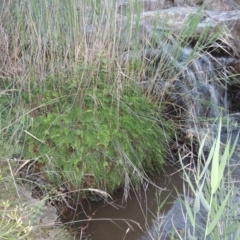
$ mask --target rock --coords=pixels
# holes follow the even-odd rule
[[[177,199],[173,202],[173,206],[171,208],[165,216],[161,216],[154,224],[150,231],[152,239],[147,235],[142,238],[142,240],[159,239],[173,239],[178,238],[181,236],[185,239],[184,236],[186,237],[188,230],[192,235],[193,231],[193,226],[192,226],[188,216],[187,217],[187,212],[185,207],[184,200]],[[207,212],[202,206],[200,212],[197,214],[196,219],[197,225],[196,223],[195,234],[196,239],[204,239],[204,231],[206,224]],[[194,199],[190,198],[189,197],[188,202],[190,206],[194,203]],[[175,236],[172,238],[172,233]],[[208,236],[206,239],[210,239]]]
[[[208,213],[201,203],[200,206],[200,210],[196,214],[194,227],[193,227],[189,218],[187,212],[184,201],[186,199],[178,199],[174,201],[172,206],[165,216],[162,216],[156,220],[150,230],[141,240],[162,239],[160,240],[171,239],[204,239],[208,240],[212,239],[212,236],[205,236],[205,230],[207,225],[207,221]],[[235,239],[237,233],[236,229],[232,228],[226,234],[224,239]],[[239,216],[235,217],[235,213],[231,212],[231,210],[226,210],[225,214],[231,219],[231,213],[233,217],[233,225],[237,221],[239,221]],[[186,201],[187,201],[192,212],[194,208],[194,198],[187,197]],[[239,196],[235,196],[230,199],[232,206],[238,206]],[[188,233],[195,237],[193,238],[189,237]],[[221,217],[219,222],[220,224]]]
[[[226,45],[219,48],[227,47],[235,57],[240,57],[240,10],[234,7],[234,11],[220,11],[215,7],[211,7],[207,5],[207,9],[214,9],[212,10],[202,10],[196,5],[200,4],[195,0],[141,0],[131,1],[124,1],[118,0],[115,6],[111,3],[111,7],[116,7],[116,11],[117,13],[112,21],[116,21],[112,25],[117,27],[117,29],[109,29],[110,27],[108,16],[103,21],[97,28],[91,23],[87,24],[84,31],[87,41],[91,41],[91,36],[92,36],[99,31],[98,27],[101,27],[102,31],[117,31],[119,38],[119,43],[118,43],[120,50],[134,48],[144,46],[154,45],[157,47],[167,37],[169,41],[173,42],[175,37],[180,34],[184,37],[183,29],[185,28],[186,22],[191,16],[198,16],[199,20],[196,29],[192,32],[192,36],[187,33],[185,37],[197,41],[201,33],[208,28],[209,36],[211,36],[222,28],[226,33],[222,42]],[[185,5],[189,6],[189,5],[194,7],[184,7]],[[211,1],[215,4],[215,0],[208,0]],[[217,45],[213,47],[220,47]],[[92,40],[94,41],[94,36]]]
[[[159,11],[147,12],[142,13],[140,20],[142,24],[147,26],[155,24],[157,29],[161,28],[164,26],[171,28],[172,32],[177,34],[184,27],[184,23],[190,16],[195,15],[199,15],[200,23],[198,24],[196,32],[201,33],[203,29],[207,26],[216,31],[220,27],[225,26],[233,31],[232,27],[237,28],[240,22],[240,10],[234,11],[227,11],[223,12],[215,11],[199,11],[199,7],[184,8],[186,7],[174,7],[169,9]]]
[[[134,15],[134,10],[132,17],[131,28],[127,29],[127,13],[126,9],[130,7],[128,2],[117,6],[119,11],[118,22],[120,18],[122,23],[118,25],[121,33],[121,42],[133,42],[136,47],[136,43],[151,42],[154,36],[158,35],[161,42],[161,34],[176,35],[180,34],[185,26],[186,21],[191,15],[199,16],[199,22],[193,37],[197,42],[199,36],[206,27],[208,27],[209,34],[211,35],[223,28],[228,32],[228,39],[226,39],[227,46],[232,49],[233,54],[236,56],[240,56],[240,10],[228,11],[212,11],[204,10],[200,11],[198,7],[173,7],[166,9],[162,9],[160,1],[140,1],[143,6],[143,11]],[[183,0],[178,0],[175,5],[183,5]],[[136,30],[139,33],[136,35]],[[155,43],[159,45],[159,42]]]
[[[49,204],[46,204],[46,202],[43,198],[42,200],[36,199],[32,197],[32,193],[25,187],[19,185],[18,188],[19,190],[19,194],[22,202],[24,202],[24,206],[28,208],[32,212],[28,219],[25,220],[27,221],[31,220],[32,225],[37,225],[41,224],[50,226],[54,226],[55,222],[58,218],[57,209]]]
[[[53,240],[58,239],[60,240],[73,239],[73,236],[71,236],[70,232],[65,229],[64,228],[58,220],[59,216],[56,208],[47,203],[44,199],[40,200],[32,197],[32,193],[27,188],[27,186],[21,186],[19,185],[17,186],[21,200],[24,204],[24,208],[28,209],[29,214],[26,215],[22,220],[27,223],[31,222],[32,229],[30,235],[28,239],[43,240]]]
[[[236,10],[234,9],[239,8],[238,4],[232,0],[205,0],[204,3],[206,4],[206,8],[207,10],[220,11],[225,11]]]
[[[240,73],[240,61],[235,58],[240,58],[240,10],[226,11],[216,11],[225,9],[223,5],[213,11],[203,10],[196,6],[199,2],[195,1],[190,2],[181,0],[172,1],[172,6],[179,6],[166,9],[163,5],[167,3],[166,1],[149,0],[134,1],[132,6],[128,1],[118,1],[117,9],[118,13],[116,21],[119,30],[120,44],[120,49],[128,50],[120,56],[119,61],[123,68],[132,60],[143,61],[146,67],[138,83],[142,90],[155,101],[166,101],[166,111],[172,118],[192,119],[192,116],[199,117],[215,118],[221,114],[226,115],[227,111],[240,111],[240,106],[239,101],[240,91],[239,80],[237,76],[233,78],[231,75],[236,75]],[[193,45],[197,44],[200,36],[207,29],[206,35],[212,36],[220,30],[225,30],[224,35],[219,37],[219,41],[216,42],[202,51],[194,51],[190,44],[182,42],[182,47],[176,39],[179,34],[182,39],[186,38],[194,41]],[[193,24],[188,20],[193,16],[199,17],[196,26],[190,34],[188,32],[184,33],[185,24]],[[210,3],[217,3],[213,0],[209,0],[207,9],[211,9]],[[185,4],[195,5],[194,7],[180,7]],[[228,84],[222,80],[230,76]],[[192,120],[190,120],[187,125],[191,128]],[[220,3],[233,4],[222,1]],[[136,7],[140,3],[140,10]],[[171,82],[170,86],[167,85],[170,80]],[[187,48],[183,44],[188,44]],[[188,61],[190,58],[195,60]],[[227,53],[223,56],[223,52]],[[151,72],[147,70],[151,68]]]
[[[185,2],[185,0],[174,0],[174,6],[183,6]]]
[[[154,11],[158,9],[163,9],[168,7],[173,6],[173,3],[170,5],[167,3],[171,1],[163,0],[139,0],[135,1],[130,1],[118,2],[117,7],[117,12],[124,15],[130,12],[137,14],[139,11],[145,12],[150,11]]]

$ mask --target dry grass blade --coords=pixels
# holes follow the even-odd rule
[[[104,191],[97,189],[91,188],[87,188],[89,189],[82,189],[79,191],[89,191],[97,193],[103,196],[103,197],[112,199],[112,196],[108,193]]]

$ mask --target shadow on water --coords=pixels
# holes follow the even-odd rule
[[[81,202],[76,213],[69,216],[62,217],[62,221],[66,223],[69,222],[74,221],[75,223],[71,225],[71,229],[78,232],[78,236],[77,239],[106,240],[134,240],[140,239],[151,226],[153,221],[156,217],[159,205],[168,197],[168,199],[161,210],[161,213],[166,213],[171,207],[173,202],[177,196],[177,192],[182,194],[183,181],[179,173],[177,173],[175,168],[171,167],[166,167],[160,177],[152,180],[157,185],[144,184],[139,192],[130,191],[129,197],[127,201],[123,200],[124,196],[124,192],[122,189],[117,191],[113,196],[113,200],[107,203],[99,202],[92,202],[85,200]],[[156,186],[165,189],[160,191]],[[88,220],[83,220],[83,218],[88,218]]]

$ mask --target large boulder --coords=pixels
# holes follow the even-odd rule
[[[163,0],[141,1],[136,1],[135,5],[140,3],[141,8],[139,8],[128,2],[118,3],[117,7],[118,15],[116,20],[121,34],[121,43],[127,43],[132,42],[132,44],[136,46],[136,42],[142,43],[150,42],[155,35],[162,36],[163,33],[170,33],[175,36],[180,34],[184,34],[183,31],[187,24],[195,24],[188,19],[191,17],[198,16],[199,22],[192,36],[186,36],[194,39],[197,41],[199,36],[204,29],[208,28],[209,36],[211,36],[222,28],[224,34],[224,46],[228,45],[228,50],[231,49],[233,54],[239,57],[240,55],[240,10],[228,11],[212,11],[200,9],[199,7],[169,7],[170,5],[163,7]],[[131,24],[129,24],[129,14],[134,14],[131,18]],[[174,4],[171,6],[178,5],[182,5],[180,4]]]
[[[117,0],[118,13],[119,12],[125,12],[130,10],[130,9],[134,11],[139,11],[139,8],[144,11],[154,11],[157,9],[166,9],[175,6],[189,6],[187,7],[194,6],[201,6],[203,3],[206,10],[222,11],[226,11],[235,10],[237,7],[239,10],[239,0]]]

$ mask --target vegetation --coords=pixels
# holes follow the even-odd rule
[[[179,193],[179,198],[174,203],[170,215],[158,217],[154,223],[154,227],[149,232],[149,239],[239,239],[240,226],[239,225],[239,181],[233,178],[232,173],[238,165],[235,160],[231,159],[237,145],[239,132],[236,136],[230,134],[227,142],[223,147],[220,140],[222,125],[222,119],[220,119],[218,133],[213,143],[208,156],[204,154],[203,149],[206,147],[208,135],[206,135],[201,144],[198,155],[198,165],[196,169],[189,169],[184,165],[183,160],[180,155],[180,159],[182,166],[182,170],[184,182],[183,194]],[[231,140],[232,136],[235,140],[232,144]],[[204,166],[202,163],[204,160]]]
[[[10,206],[10,202],[3,202],[1,207],[3,208],[1,215],[0,238],[5,239],[16,239],[16,237],[19,239],[26,239],[26,238],[29,234],[31,230],[31,226],[25,225],[23,221],[24,213],[25,215],[27,211],[17,206],[14,211],[12,211],[9,213],[7,212]]]
[[[184,172],[184,177],[186,181],[186,186],[189,187],[189,193],[185,192],[184,194],[186,197],[184,203],[187,211],[187,215],[193,227],[193,231],[191,233],[186,226],[185,233],[185,238],[197,238],[197,232],[201,232],[201,239],[225,239],[238,239],[240,228],[238,223],[239,219],[239,195],[238,197],[239,186],[235,184],[231,173],[234,169],[230,166],[234,164],[230,160],[236,147],[238,139],[238,135],[232,145],[231,143],[231,135],[223,149],[221,151],[221,132],[222,122],[220,118],[218,135],[216,137],[209,154],[204,162],[204,166],[199,166],[191,179],[188,172],[183,168]],[[203,209],[205,212],[205,225],[200,229],[196,220],[198,215],[203,214]],[[202,160],[203,155],[202,151],[206,141],[204,139],[199,150],[199,156],[198,158],[199,164]],[[191,207],[187,200],[187,195],[193,193],[193,202]]]
[[[201,15],[191,16],[186,22],[186,28],[174,39],[168,29],[161,37],[153,34],[150,41],[142,42],[136,37],[141,32],[139,19],[141,10],[140,5],[134,17],[137,23],[133,24],[133,8],[127,14],[126,19],[120,19],[115,10],[115,0],[106,5],[102,1],[54,0],[45,1],[39,0],[21,1],[10,1],[0,4],[1,12],[0,38],[1,44],[0,68],[1,90],[0,95],[1,121],[0,158],[9,160],[8,166],[16,189],[17,173],[22,171],[43,176],[46,182],[55,187],[62,185],[71,190],[92,189],[111,193],[119,187],[124,187],[127,193],[131,187],[138,187],[144,180],[148,180],[148,175],[159,173],[167,155],[169,142],[178,126],[167,120],[163,110],[169,102],[163,97],[165,93],[171,94],[171,86],[164,86],[157,102],[151,99],[153,94],[151,87],[145,96],[142,92],[139,82],[149,78],[152,84],[162,79],[167,79],[173,84],[181,73],[208,47],[221,36],[221,32],[213,33],[210,38],[207,27],[202,33],[192,53],[181,67],[176,60],[181,58],[181,48],[189,45],[195,32],[195,28],[201,19]],[[162,52],[161,59],[145,59],[137,54],[144,48],[151,48],[158,44]],[[21,221],[19,225],[15,225],[12,234],[17,231],[21,235],[27,228],[26,235],[31,227],[24,228]],[[210,235],[216,225],[214,218],[205,235]],[[124,50],[131,50],[134,54],[126,62]],[[214,192],[210,191],[210,206],[216,204]],[[206,176],[199,173],[204,182],[197,187],[207,184],[207,170],[205,169]],[[212,180],[210,187],[219,188],[219,180]],[[122,35],[123,31],[127,33],[127,37]],[[206,203],[206,198],[200,198]],[[7,215],[3,215],[4,222]],[[5,210],[9,206],[5,204]],[[196,201],[200,201],[198,196]]]
[[[9,200],[3,201],[5,200],[1,200],[0,207],[0,238],[3,239],[17,239],[26,239],[30,232],[32,228],[30,222],[26,223],[26,219],[29,214],[29,210],[19,205],[16,205],[12,210],[11,204]],[[5,180],[0,170],[0,181],[1,185],[4,180]]]
[[[2,95],[2,104],[8,111],[10,106],[9,119],[2,129],[7,139],[11,134],[10,130],[14,124],[20,127],[15,131],[19,151],[17,157],[27,159],[34,162],[35,171],[48,173],[43,176],[53,184],[57,185],[63,182],[66,187],[73,189],[88,187],[111,191],[123,185],[129,190],[131,182],[135,185],[147,177],[146,172],[160,171],[171,135],[170,126],[163,117],[162,106],[153,103],[139,91],[135,83],[139,79],[132,77],[130,81],[119,68],[119,57],[122,52],[117,46],[120,40],[115,29],[105,24],[114,17],[110,6],[103,6],[93,1],[79,2],[74,0],[70,1],[39,1],[35,0],[28,4],[24,2],[14,1],[3,7],[2,18],[5,23],[2,28],[2,38],[7,37],[4,46],[8,56],[2,69],[2,88],[11,90],[11,95]],[[99,31],[87,30],[95,25],[99,27]],[[110,19],[102,21],[102,15]],[[124,179],[130,179],[127,184]],[[110,28],[104,31],[103,27]],[[17,26],[14,30],[11,26]],[[24,162],[22,166],[28,165]]]
[[[115,98],[116,94],[114,88],[110,85],[97,84],[93,87],[89,86],[83,98],[79,100],[77,94],[69,96],[68,86],[71,79],[67,79],[66,89],[61,92],[53,92],[52,90],[46,90],[41,97],[45,106],[41,108],[34,118],[33,125],[26,131],[25,146],[26,157],[31,158],[38,159],[38,164],[43,163],[42,171],[49,171],[50,182],[60,185],[62,179],[69,181],[68,185],[75,189],[88,187],[100,189],[108,191],[112,191],[124,184],[124,179],[131,179],[132,182],[138,183],[141,179],[140,175],[144,176],[145,172],[152,172],[160,171],[166,151],[170,132],[169,127],[165,122],[159,122],[157,119],[157,107],[144,97],[140,91],[125,87],[121,96],[121,101]],[[54,104],[47,105],[47,102],[55,102]]]

